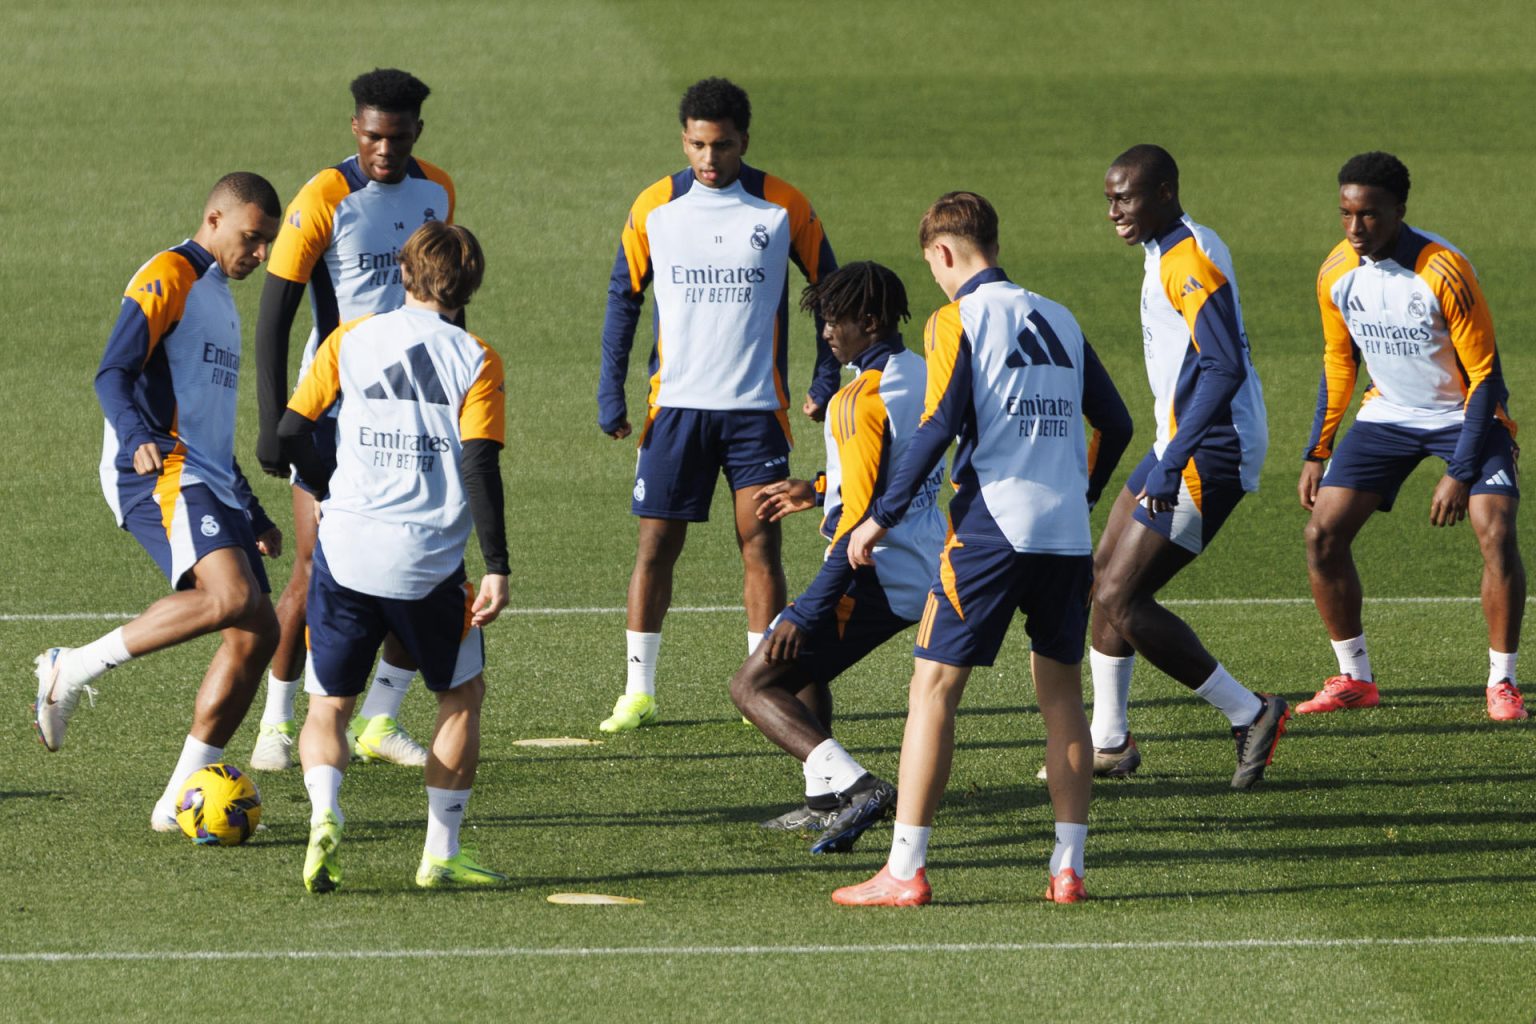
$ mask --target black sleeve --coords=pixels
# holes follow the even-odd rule
[[[299,479],[319,496],[326,495],[333,464],[321,454],[311,437],[317,423],[291,409],[286,409],[275,432],[280,444],[279,453],[284,465],[291,463],[298,473]]]
[[[472,439],[464,442],[461,461],[461,472],[473,521],[488,575],[510,575],[504,517],[504,494],[499,465],[500,443],[485,439]]]
[[[290,334],[297,311],[302,302],[306,285],[268,273],[266,277],[259,310],[255,335],[257,371],[258,425],[257,460],[268,474],[284,475],[287,471],[278,437],[278,425],[283,416],[288,396],[288,363]]]

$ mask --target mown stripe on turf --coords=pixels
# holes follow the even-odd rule
[[[569,957],[578,958],[653,956],[722,957],[759,957],[764,956],[975,953],[1151,951],[1212,951],[1281,949],[1424,948],[1455,946],[1536,946],[1536,935],[1505,935],[1501,936],[1434,936],[1383,938],[1318,938],[1075,942],[971,943],[932,943],[700,946],[576,947],[517,947],[351,950],[173,950],[0,953],[0,963],[149,962],[438,959],[458,958],[491,959]]]
[[[54,613],[0,613],[0,622],[103,621],[129,620],[137,616],[138,612],[58,612]],[[1167,599],[1159,602],[1166,606],[1311,606],[1314,600],[1305,597],[1279,598],[1199,598]],[[606,615],[626,613],[623,606],[612,607],[524,608],[507,608],[500,614],[518,616]],[[1363,600],[1366,605],[1425,605],[1478,603],[1481,599],[1473,596],[1413,596],[1407,597],[1368,597]],[[698,614],[743,613],[744,606],[682,606],[669,608],[669,614]],[[1526,604],[1536,603],[1536,596],[1527,598]]]

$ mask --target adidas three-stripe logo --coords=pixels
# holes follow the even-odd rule
[[[155,295],[162,297],[164,293],[161,280],[157,279],[141,286],[137,291]]]
[[[1510,487],[1514,486],[1514,482],[1507,471],[1501,469],[1494,475],[1485,481],[1485,486],[1497,486]]]
[[[394,363],[385,369],[382,380],[368,386],[363,392],[368,399],[420,401],[429,404],[449,405],[448,397],[424,344],[416,344],[406,351],[404,360]],[[409,376],[406,368],[409,364]]]
[[[1018,347],[1005,358],[1005,365],[1016,369],[1031,365],[1051,365],[1072,370],[1073,365],[1064,346],[1048,322],[1037,311],[1029,313],[1028,323],[1018,335],[1016,341]]]

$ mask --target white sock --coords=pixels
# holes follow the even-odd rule
[[[1084,873],[1083,858],[1088,826],[1084,824],[1057,821],[1055,825],[1056,844],[1050,862],[1050,874],[1054,877],[1065,867],[1071,867],[1080,878]]]
[[[887,866],[893,877],[903,881],[912,879],[920,868],[924,868],[926,861],[926,852],[932,828],[904,824],[897,822],[894,826],[893,840]]]
[[[1502,653],[1489,648],[1490,668],[1488,686],[1491,687],[1504,680],[1509,680],[1512,685],[1516,685],[1516,664],[1518,652]]]
[[[1234,728],[1250,725],[1257,717],[1263,706],[1259,698],[1235,679],[1219,662],[1212,675],[1194,692],[1224,713]]]
[[[182,751],[165,789],[160,799],[161,803],[173,803],[179,799],[182,784],[191,774],[204,766],[222,761],[224,751],[222,747],[217,747],[206,744],[189,735],[185,739]]]
[[[428,801],[428,819],[425,849],[427,854],[442,859],[447,859],[456,856],[460,852],[459,832],[471,793],[471,789],[451,790],[427,786],[426,790]]]
[[[1135,659],[1134,655],[1123,657],[1111,657],[1091,648],[1089,654],[1093,693],[1092,743],[1097,748],[1114,748],[1124,744],[1129,733],[1128,718],[1128,699]]]
[[[294,717],[294,701],[302,680],[283,681],[273,673],[269,673],[265,706],[261,720],[261,724],[280,724],[292,721]]]
[[[58,660],[58,680],[61,685],[70,686],[92,681],[113,668],[131,659],[132,655],[127,651],[123,638],[123,631],[120,627],[88,644],[65,652]]]
[[[835,792],[825,779],[818,774],[806,771],[802,764],[802,770],[806,800],[808,805],[812,799],[835,796]]]
[[[626,695],[643,694],[654,696],[656,667],[661,639],[661,633],[649,633],[626,630],[627,668]]]
[[[398,720],[400,709],[415,672],[392,665],[381,657],[359,714],[364,718],[370,720],[381,715]]]
[[[339,793],[343,777],[342,771],[332,765],[320,765],[307,769],[304,773],[304,784],[312,806],[310,821],[312,825],[320,822],[327,812],[333,814],[339,823],[345,823],[339,804]]]
[[[747,654],[749,658],[754,653],[764,636],[764,632],[754,632],[750,630],[747,633]]]
[[[1340,673],[1364,682],[1374,682],[1364,633],[1357,637],[1341,641],[1330,641],[1338,663]]]
[[[808,791],[814,781],[819,781],[830,790],[841,794],[849,791],[855,782],[867,772],[835,739],[828,738],[812,750],[803,765]]]

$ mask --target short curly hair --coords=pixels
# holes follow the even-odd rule
[[[358,110],[368,107],[391,113],[408,113],[419,117],[421,105],[431,93],[430,87],[414,76],[402,70],[390,68],[378,68],[359,76],[349,84]]]
[[[1351,157],[1338,172],[1338,183],[1341,187],[1350,184],[1361,185],[1381,188],[1396,197],[1399,203],[1406,204],[1410,188],[1410,177],[1408,169],[1395,155],[1381,151],[1372,151]]]
[[[685,91],[679,105],[679,121],[685,128],[689,119],[712,122],[730,121],[739,132],[746,133],[749,129],[751,114],[751,105],[747,92],[724,77],[710,77],[697,82]]]
[[[804,290],[800,302],[800,308],[829,322],[848,320],[860,321],[864,316],[873,316],[879,325],[881,336],[898,330],[900,322],[909,319],[908,301],[903,283],[895,273],[883,265],[870,261],[858,261],[845,264]]]

